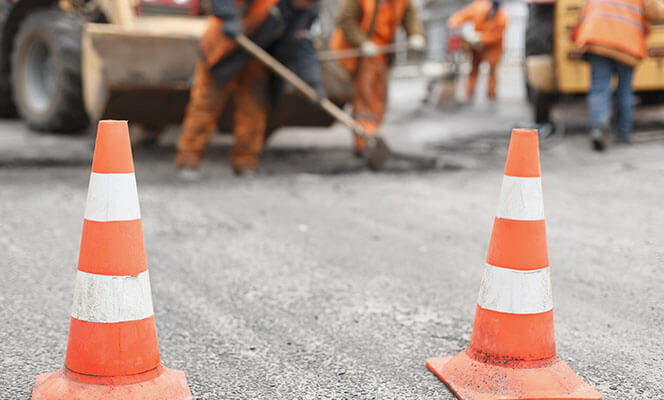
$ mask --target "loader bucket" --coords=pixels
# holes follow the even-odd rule
[[[206,26],[206,18],[152,17],[135,18],[135,25],[125,25],[88,23],[85,27],[82,40],[82,80],[84,100],[87,112],[93,120],[110,118],[130,120],[142,124],[163,126],[181,121],[188,98],[194,68],[199,57],[197,43]]]
[[[200,57],[198,42],[206,27],[206,18],[150,16],[136,17],[132,25],[88,23],[85,27],[82,40],[82,81],[85,106],[91,120],[108,119],[125,119],[144,126],[159,127],[181,123],[188,100],[195,66]],[[270,131],[282,126],[330,126],[335,120],[293,90],[286,88],[284,95],[270,113],[268,124]],[[337,65],[323,63],[322,67],[323,81],[329,97],[337,104],[342,104],[349,100],[352,94],[348,80]],[[230,130],[232,120],[231,103],[222,115],[219,126],[224,130]]]

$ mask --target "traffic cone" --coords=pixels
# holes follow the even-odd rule
[[[465,400],[514,399],[601,399],[601,395],[576,375],[566,363],[556,356],[552,301],[542,197],[538,137],[536,130],[514,129],[512,135],[508,152],[498,209],[489,246],[487,259],[478,299],[473,329],[469,348],[453,357],[427,359],[426,365],[460,398]]]
[[[184,372],[165,368],[161,365],[152,302],[129,134],[126,121],[100,121],[98,128],[84,220],[67,349],[64,367],[56,372],[38,375],[32,395],[32,399],[118,399],[192,399]]]

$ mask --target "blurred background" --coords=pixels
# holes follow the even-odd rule
[[[248,179],[235,178],[227,160],[232,151],[232,101],[226,108],[200,166],[201,177],[193,182],[178,179],[173,161],[211,4],[204,0],[0,0],[0,269],[5,277],[0,284],[0,371],[0,398],[28,398],[35,374],[60,368],[64,357],[75,270],[97,121],[104,118],[129,120],[163,364],[186,371],[194,398],[341,399],[454,399],[453,395],[423,366],[426,357],[454,354],[467,346],[512,128],[539,128],[558,351],[570,365],[608,399],[660,399],[664,390],[661,330],[663,324],[664,200],[664,25],[652,24],[645,58],[634,72],[635,123],[631,146],[613,146],[604,153],[593,152],[589,144],[586,101],[591,72],[571,38],[585,0],[505,0],[501,6],[509,17],[495,100],[486,99],[488,66],[482,65],[474,99],[467,99],[465,87],[471,70],[470,47],[462,32],[447,27],[448,17],[471,2],[458,0],[415,0],[426,34],[425,52],[394,51],[389,77],[388,106],[380,132],[393,152],[381,172],[372,172],[352,154],[353,138],[348,130],[288,85],[279,104],[270,107],[265,145],[256,175]],[[348,111],[353,92],[348,74],[333,60],[328,45],[341,0],[322,0],[319,21],[311,28],[327,94],[333,102]],[[404,31],[397,32],[397,46],[408,42]]]

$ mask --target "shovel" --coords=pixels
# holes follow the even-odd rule
[[[334,118],[345,125],[352,130],[353,134],[365,140],[366,146],[364,152],[368,167],[373,170],[377,170],[381,168],[386,161],[390,154],[390,150],[386,142],[379,136],[369,136],[357,121],[327,98],[320,98],[317,92],[297,75],[278,61],[271,55],[243,34],[238,34],[235,38],[236,42],[245,50],[257,58],[264,64],[273,71],[291,84],[304,95],[312,101],[318,104],[328,113]]]
[[[361,49],[351,48],[353,49],[339,50],[330,50],[318,52],[318,58],[319,62],[324,62],[337,61],[352,58],[358,58],[363,56]],[[389,54],[405,53],[409,50],[407,44],[395,43],[387,46],[379,47],[376,55]]]

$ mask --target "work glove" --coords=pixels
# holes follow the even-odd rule
[[[464,41],[468,43],[472,47],[477,50],[482,50],[482,45],[479,34],[477,32],[471,24],[464,24],[461,29],[461,35]]]
[[[234,18],[232,19],[224,20],[222,30],[225,35],[231,39],[235,39],[239,34],[243,32],[242,26],[242,22],[240,18]]]
[[[426,42],[424,36],[419,34],[415,34],[408,37],[408,48],[414,51],[421,52],[425,50]]]
[[[378,47],[371,41],[367,40],[362,43],[361,48],[361,52],[364,57],[374,57],[378,55],[379,51]]]

